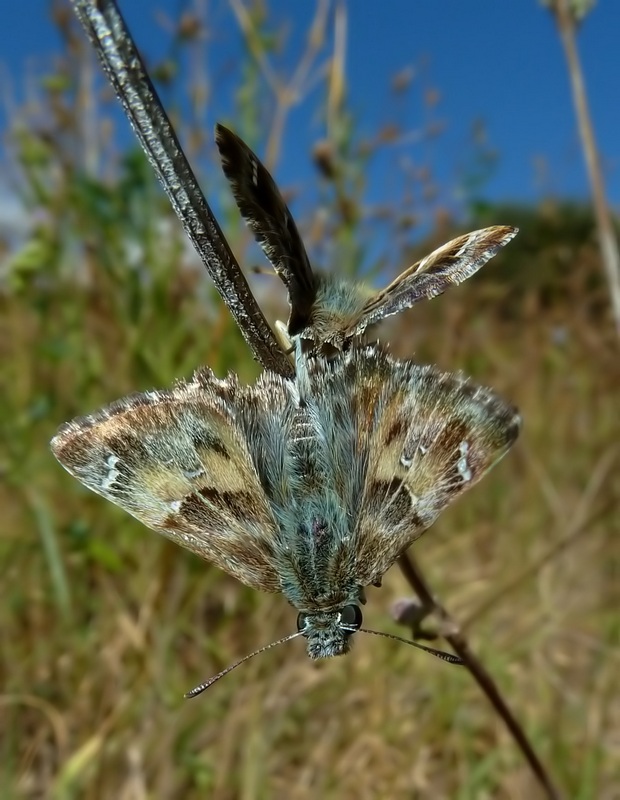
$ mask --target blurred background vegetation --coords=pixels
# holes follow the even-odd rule
[[[65,4],[53,8],[66,54],[14,116],[7,142],[28,234],[0,242],[0,350],[2,360],[0,482],[2,584],[0,674],[0,783],[2,798],[530,798],[537,790],[521,756],[468,674],[391,642],[361,636],[349,658],[311,664],[299,641],[267,653],[236,671],[196,701],[183,702],[182,692],[247,652],[293,629],[295,615],[280,596],[260,596],[152,533],[69,478],[49,453],[48,442],[60,423],[134,391],[169,385],[201,364],[251,380],[259,372],[227,311],[208,282],[137,145],[115,146],[111,91],[92,76],[93,57]],[[328,53],[325,32],[346,11],[325,4],[303,54],[310,70],[325,62],[311,99],[329,134],[310,151],[320,203],[297,221],[316,264],[383,283],[413,260],[460,232],[496,223],[519,225],[521,233],[483,272],[457,290],[390,321],[380,333],[397,355],[466,371],[516,402],[526,421],[520,444],[484,482],[449,511],[414,549],[427,575],[492,674],[568,798],[620,798],[618,478],[618,347],[590,207],[556,199],[531,207],[484,203],[485,176],[500,156],[480,145],[459,180],[465,203],[458,216],[437,192],[430,166],[411,170],[404,193],[389,205],[372,206],[365,178],[367,160],[403,133],[389,121],[370,138],[360,138],[347,98],[346,74],[338,37]],[[263,3],[253,3],[242,19],[248,54],[229,123],[262,154],[276,174],[290,100],[284,82],[276,93],[265,68],[273,52],[288,45]],[[191,160],[200,154],[207,193],[242,265],[264,264],[234,209],[214,156],[211,131],[177,108],[179,126]],[[169,97],[174,97],[177,59],[201,53],[204,20],[186,10],[170,33],[170,57],[150,66]],[[365,618],[370,627],[400,632],[390,616],[391,604],[410,591],[396,568],[370,596]],[[259,276],[252,284],[269,320],[286,317],[285,297],[277,279]],[[198,103],[203,76],[198,69],[194,84],[178,89]],[[395,76],[394,97],[411,90],[407,75]],[[282,186],[292,198],[307,188]],[[440,135],[430,124],[423,136]]]

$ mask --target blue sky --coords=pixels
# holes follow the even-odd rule
[[[369,134],[390,118],[412,132],[420,129],[428,114],[421,101],[420,86],[435,87],[441,95],[433,117],[445,123],[445,132],[433,142],[402,144],[389,160],[375,159],[368,168],[369,195],[382,201],[398,189],[398,160],[406,156],[415,163],[429,163],[445,195],[458,192],[459,170],[472,161],[471,130],[476,119],[484,120],[490,146],[498,151],[500,159],[482,194],[489,200],[539,201],[546,196],[588,198],[588,186],[578,136],[562,48],[551,15],[535,0],[498,0],[483,2],[456,0],[360,0],[348,3],[347,77],[349,94],[360,132]],[[620,203],[619,152],[620,3],[615,0],[601,0],[586,20],[578,39],[596,133],[605,166],[608,196],[616,206]],[[27,4],[9,3],[4,6],[0,45],[3,84],[8,78],[12,93],[19,98],[27,78],[47,71],[62,46],[50,19],[49,2],[30,0]],[[240,63],[240,34],[226,0],[210,0],[206,6],[211,27],[208,56],[218,80],[214,86],[205,123],[211,126],[217,119],[230,119],[235,80],[229,64]],[[311,144],[323,135],[323,122],[314,105],[311,113],[303,107],[292,114],[281,162],[275,171],[281,184],[302,182],[312,175],[308,154]],[[177,0],[126,0],[120,4],[142,51],[154,59],[166,52],[167,36],[161,25],[161,13],[173,19],[186,4]],[[289,20],[290,47],[276,66],[285,73],[298,43],[302,42],[316,5],[312,1],[268,0],[276,20]],[[411,65],[422,75],[406,98],[396,103],[389,93],[390,77]],[[0,125],[6,124],[5,109],[0,112]]]

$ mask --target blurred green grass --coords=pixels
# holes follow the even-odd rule
[[[0,485],[2,592],[0,789],[3,798],[338,798],[519,798],[536,796],[537,788],[514,744],[468,674],[396,644],[359,635],[350,657],[317,664],[306,659],[303,643],[295,642],[254,659],[191,703],[182,699],[184,691],[251,650],[294,629],[295,613],[280,596],[260,596],[156,535],[72,480],[53,459],[47,443],[60,423],[134,391],[169,385],[201,364],[251,380],[259,371],[204,273],[188,266],[187,246],[141,155],[127,154],[113,179],[88,178],[76,159],[77,112],[43,135],[29,123],[16,130],[15,146],[32,233],[10,256],[0,289],[0,338],[2,353]],[[537,209],[483,208],[471,219],[471,228],[494,223],[521,224],[521,235],[477,277],[457,290],[386,323],[380,335],[397,355],[468,372],[517,403],[526,421],[521,441],[484,482],[446,513],[414,549],[433,586],[467,633],[568,798],[617,799],[620,768],[619,662],[618,425],[620,366],[588,213],[573,206],[549,206]],[[315,221],[306,232],[311,247],[331,236],[352,272],[372,231],[360,205],[364,160],[354,161],[354,123],[346,118],[335,166],[351,158],[350,175],[333,177],[327,229]],[[402,633],[390,619],[390,604],[410,591],[396,568],[370,594],[365,618],[369,627]],[[287,315],[280,284],[257,278],[257,290],[270,320]],[[224,217],[235,248],[247,264],[247,236],[233,214]],[[382,210],[387,226],[400,231],[410,208]],[[437,230],[421,252],[456,233],[439,213]],[[52,123],[66,86],[52,85]],[[402,267],[414,260],[403,236],[397,263]],[[241,108],[245,127],[257,120]]]

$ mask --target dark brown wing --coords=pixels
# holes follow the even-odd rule
[[[301,329],[307,323],[316,294],[316,288],[312,269],[299,232],[291,214],[275,182],[266,168],[242,139],[225,127],[217,124],[215,138],[220,154],[224,172],[230,184],[237,206],[274,269],[287,287],[291,311],[289,330]]]
[[[249,449],[245,431],[237,418],[237,398],[249,425],[261,432],[266,407],[278,408],[287,402],[283,382],[274,377],[268,389],[269,397],[243,401],[247,391],[233,378],[220,382],[207,368],[197,371],[192,382],[179,384],[173,391],[153,391],[123,399],[90,416],[79,418],[62,426],[51,444],[54,455],[66,470],[90,489],[124,509],[147,526],[216,565],[248,586],[265,591],[280,591],[280,585],[274,563],[274,543],[277,527]]]

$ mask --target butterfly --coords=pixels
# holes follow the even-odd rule
[[[298,611],[297,633],[307,639],[307,653],[313,660],[348,653],[352,634],[361,628],[365,586],[380,584],[383,575],[403,551],[431,526],[443,509],[473,485],[506,453],[518,435],[521,420],[515,409],[495,393],[462,375],[391,358],[377,347],[354,343],[349,350],[330,359],[307,357],[303,382],[264,372],[253,385],[242,385],[234,374],[219,380],[206,366],[170,390],[138,393],[63,425],[50,443],[55,457],[72,476],[146,525],[210,562],[248,586],[267,592],[281,592]],[[210,685],[211,680],[192,691],[192,696]]]
[[[301,340],[306,343],[305,350],[325,354],[345,349],[370,326],[413,305],[423,299],[438,296],[451,286],[462,283],[476,272],[516,235],[519,229],[509,226],[495,226],[477,230],[451,240],[411,266],[381,291],[327,274],[314,273],[295,222],[275,182],[267,169],[242,139],[222,125],[218,123],[215,136],[224,172],[230,184],[237,206],[274,269],[287,287],[290,307],[290,314],[285,333],[288,338]]]

